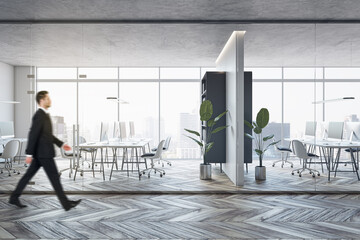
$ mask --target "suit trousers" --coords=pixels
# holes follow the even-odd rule
[[[57,169],[55,162],[53,158],[47,159],[39,159],[33,158],[32,162],[24,175],[19,182],[16,188],[11,195],[10,199],[15,199],[19,198],[28,183],[40,168],[42,166],[54,189],[59,200],[64,208],[69,207],[70,203],[64,192],[63,188],[60,181],[60,176]]]

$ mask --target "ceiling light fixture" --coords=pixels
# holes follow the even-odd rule
[[[320,101],[312,102],[312,104],[317,104],[331,102],[339,101],[348,100],[353,100],[356,98],[354,97],[342,97],[344,98],[332,99],[324,100]]]
[[[116,97],[107,97],[106,99],[111,101],[118,102],[121,104],[128,104],[130,103],[126,101]]]
[[[11,104],[17,104],[21,102],[16,101],[0,101],[0,103]]]

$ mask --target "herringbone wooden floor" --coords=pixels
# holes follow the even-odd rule
[[[331,182],[327,181],[326,169],[320,177],[312,178],[307,172],[300,178],[296,175],[291,175],[292,168],[287,164],[283,169],[278,165],[271,167],[272,161],[264,161],[267,168],[267,180],[260,182],[255,181],[254,176],[254,170],[255,164],[249,165],[249,173],[245,174],[245,187],[236,187],[228,178],[224,173],[220,173],[219,169],[219,165],[213,165],[213,179],[209,181],[204,181],[199,179],[199,167],[200,161],[196,160],[172,160],[172,166],[163,166],[167,174],[160,179],[159,174],[152,174],[149,179],[146,175],[139,181],[138,175],[136,171],[127,176],[126,172],[114,172],[110,182],[109,178],[111,166],[105,165],[105,172],[106,180],[103,180],[102,175],[98,169],[94,178],[90,172],[85,172],[83,178],[78,174],[75,181],[68,177],[68,172],[64,172],[61,176],[61,180],[66,191],[71,193],[92,192],[103,192],[107,193],[118,192],[140,192],[144,193],[191,192],[225,193],[273,191],[298,192],[304,191],[311,192],[315,191],[326,192],[360,192],[360,181],[358,181],[354,173],[339,173],[335,179],[332,174]],[[0,174],[0,192],[7,193],[11,192],[15,187],[21,176],[26,170],[23,165],[15,163],[15,168],[20,169],[21,175],[13,174],[10,178],[6,173]],[[36,184],[30,185],[26,188],[26,192],[52,192],[52,187],[43,170],[41,168],[32,181]],[[63,160],[59,159],[57,162],[60,170],[68,166],[68,160]],[[293,160],[295,168],[300,166],[299,160]],[[88,169],[87,163],[84,163],[84,169]],[[344,167],[341,168],[350,169],[350,166]],[[320,166],[315,167],[321,171]]]
[[[112,238],[123,239],[236,239],[244,238],[259,239],[275,238],[296,239],[302,238],[321,239],[358,239],[360,235],[360,195],[268,195],[246,194],[215,194],[211,195],[197,194],[180,194],[145,195],[141,194],[123,195],[69,195],[71,199],[83,198],[80,205],[68,212],[63,210],[55,196],[51,195],[23,195],[21,199],[28,207],[23,209],[19,209],[7,203],[8,195],[0,193],[0,239],[7,239],[19,238],[24,239],[108,239]]]

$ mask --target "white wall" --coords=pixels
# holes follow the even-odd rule
[[[234,31],[219,56],[216,62],[216,67],[218,71],[226,71],[226,107],[229,111],[227,118],[227,123],[230,127],[226,128],[226,164],[224,164],[223,170],[234,184],[238,186],[244,185],[244,146],[243,142],[244,136],[244,39],[245,31]]]
[[[35,102],[34,95],[28,94],[27,91],[34,90],[35,80],[26,78],[30,71],[30,67],[25,67],[19,66],[21,67],[15,67],[15,99],[20,102],[20,104],[16,104],[15,109],[15,131],[16,137],[23,138],[27,138],[27,137],[31,122],[31,118],[34,111]]]
[[[0,62],[0,101],[14,101],[14,67],[10,65]],[[0,121],[14,121],[14,104],[10,104],[0,103]]]

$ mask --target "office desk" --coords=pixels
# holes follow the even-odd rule
[[[85,148],[91,148],[103,150],[108,148],[112,149],[113,153],[113,160],[107,163],[113,163],[112,164],[111,171],[109,179],[110,181],[114,170],[114,164],[118,165],[117,164],[117,150],[122,149],[125,153],[129,149],[134,150],[135,154],[136,163],[138,172],[140,175],[139,160],[139,154],[141,150],[145,151],[145,147],[148,146],[150,152],[150,143],[151,139],[140,139],[137,141],[135,140],[123,142],[119,141],[109,142],[105,143],[101,142],[95,143],[88,143],[80,144],[79,147],[80,149]],[[101,154],[101,162],[100,160],[101,167],[103,171],[103,178],[105,181],[104,163],[106,163],[103,158],[103,154]],[[123,154],[123,163],[129,163],[129,161],[125,159],[125,154]],[[129,168],[127,168],[127,174],[129,177]],[[118,169],[115,171],[124,171],[123,169],[119,170]],[[79,163],[78,163],[76,168],[79,168]],[[77,169],[76,169],[74,174],[76,174]]]
[[[341,149],[354,148],[360,148],[360,142],[339,141],[317,140],[313,140],[300,140],[303,144],[310,145],[315,147],[319,147],[320,151],[322,151],[326,164],[328,171],[328,181],[330,181],[330,173],[333,172],[346,172],[355,172],[357,176],[358,180],[360,180],[358,170],[359,165],[358,167],[356,160],[352,151],[350,151],[351,159],[351,160],[354,165],[354,170],[352,171],[337,171],[340,159],[340,153]],[[334,159],[334,150],[337,149],[338,151],[336,156]]]

